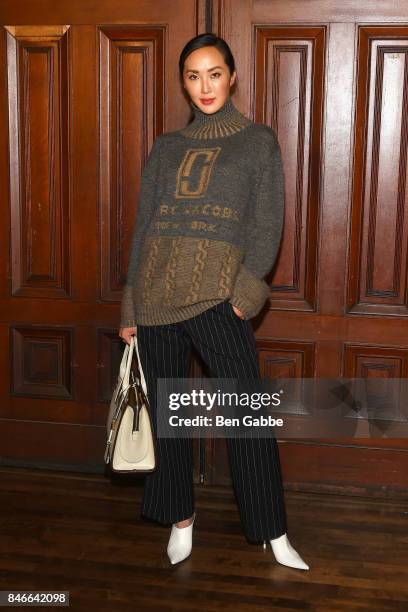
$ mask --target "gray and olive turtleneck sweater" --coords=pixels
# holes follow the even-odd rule
[[[284,210],[284,179],[280,148],[275,132],[267,125],[255,123],[242,114],[228,97],[221,109],[211,114],[204,113],[193,102],[194,119],[186,128],[158,135],[143,170],[138,210],[121,308],[121,327],[165,324],[186,320],[227,299],[242,311],[247,320],[260,311],[271,291],[263,278],[273,267],[281,238]]]

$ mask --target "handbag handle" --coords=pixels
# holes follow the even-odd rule
[[[127,389],[130,385],[129,381],[134,349],[136,348],[136,352],[138,361],[138,368],[140,373],[140,377],[143,390],[147,398],[148,395],[147,392],[147,387],[139,353],[138,342],[137,335],[132,335],[130,339],[130,344],[125,347],[124,355],[122,359],[121,370],[122,372],[122,364],[126,358],[126,367],[122,381],[122,388]]]
[[[140,375],[142,387],[146,397],[148,397],[147,390],[147,388],[144,374],[140,358],[139,352],[137,335],[131,337],[134,339],[134,345],[136,349],[137,358],[138,360],[138,364]]]
[[[125,372],[123,377],[123,381],[122,385],[125,389],[129,387],[129,381],[130,373],[132,362],[134,347],[133,337],[132,335],[130,344],[125,347],[125,352],[127,347],[128,351],[127,352],[126,367]]]

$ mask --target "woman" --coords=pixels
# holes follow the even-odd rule
[[[212,34],[203,34],[189,41],[181,53],[179,63],[180,75],[194,113],[193,121],[183,129],[162,134],[156,138],[143,172],[139,204],[122,303],[119,335],[127,342],[136,333],[152,411],[153,428],[157,437],[156,378],[188,378],[191,347],[195,347],[215,377],[260,378],[254,333],[250,321],[261,309],[270,291],[263,278],[273,266],[281,238],[284,208],[284,187],[280,148],[274,131],[268,126],[252,122],[235,107],[229,94],[236,77],[234,60],[226,41]],[[276,560],[285,565],[302,569],[310,569],[288,542],[284,500],[277,443],[273,437],[259,439],[227,438],[232,479],[243,530],[248,540],[253,542],[270,541]],[[194,518],[192,439],[158,437],[156,471],[146,475],[141,515],[172,526],[167,552],[172,564],[177,563],[190,556]]]

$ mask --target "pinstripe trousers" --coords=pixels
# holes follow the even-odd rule
[[[157,378],[182,378],[190,376],[190,358],[193,345],[209,368],[212,377],[225,378],[259,378],[260,374],[255,337],[250,321],[240,319],[235,313],[230,302],[226,300],[194,317],[178,323],[148,326],[138,325],[137,332],[140,357],[146,381],[157,445],[157,466],[155,471],[146,475],[141,512],[143,516],[165,524],[178,522],[192,516],[194,508],[193,465],[192,438],[161,438],[156,435],[156,414]],[[287,531],[286,514],[278,447],[275,437],[265,438],[226,438],[232,482],[243,531],[248,541],[253,543],[278,537]]]

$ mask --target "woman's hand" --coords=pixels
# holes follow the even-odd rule
[[[244,319],[244,316],[242,312],[235,306],[231,304],[233,309],[235,313],[239,318]]]
[[[128,327],[120,328],[119,332],[119,336],[128,344],[130,345],[131,340],[131,336],[136,335],[137,329],[136,325],[135,327]]]

